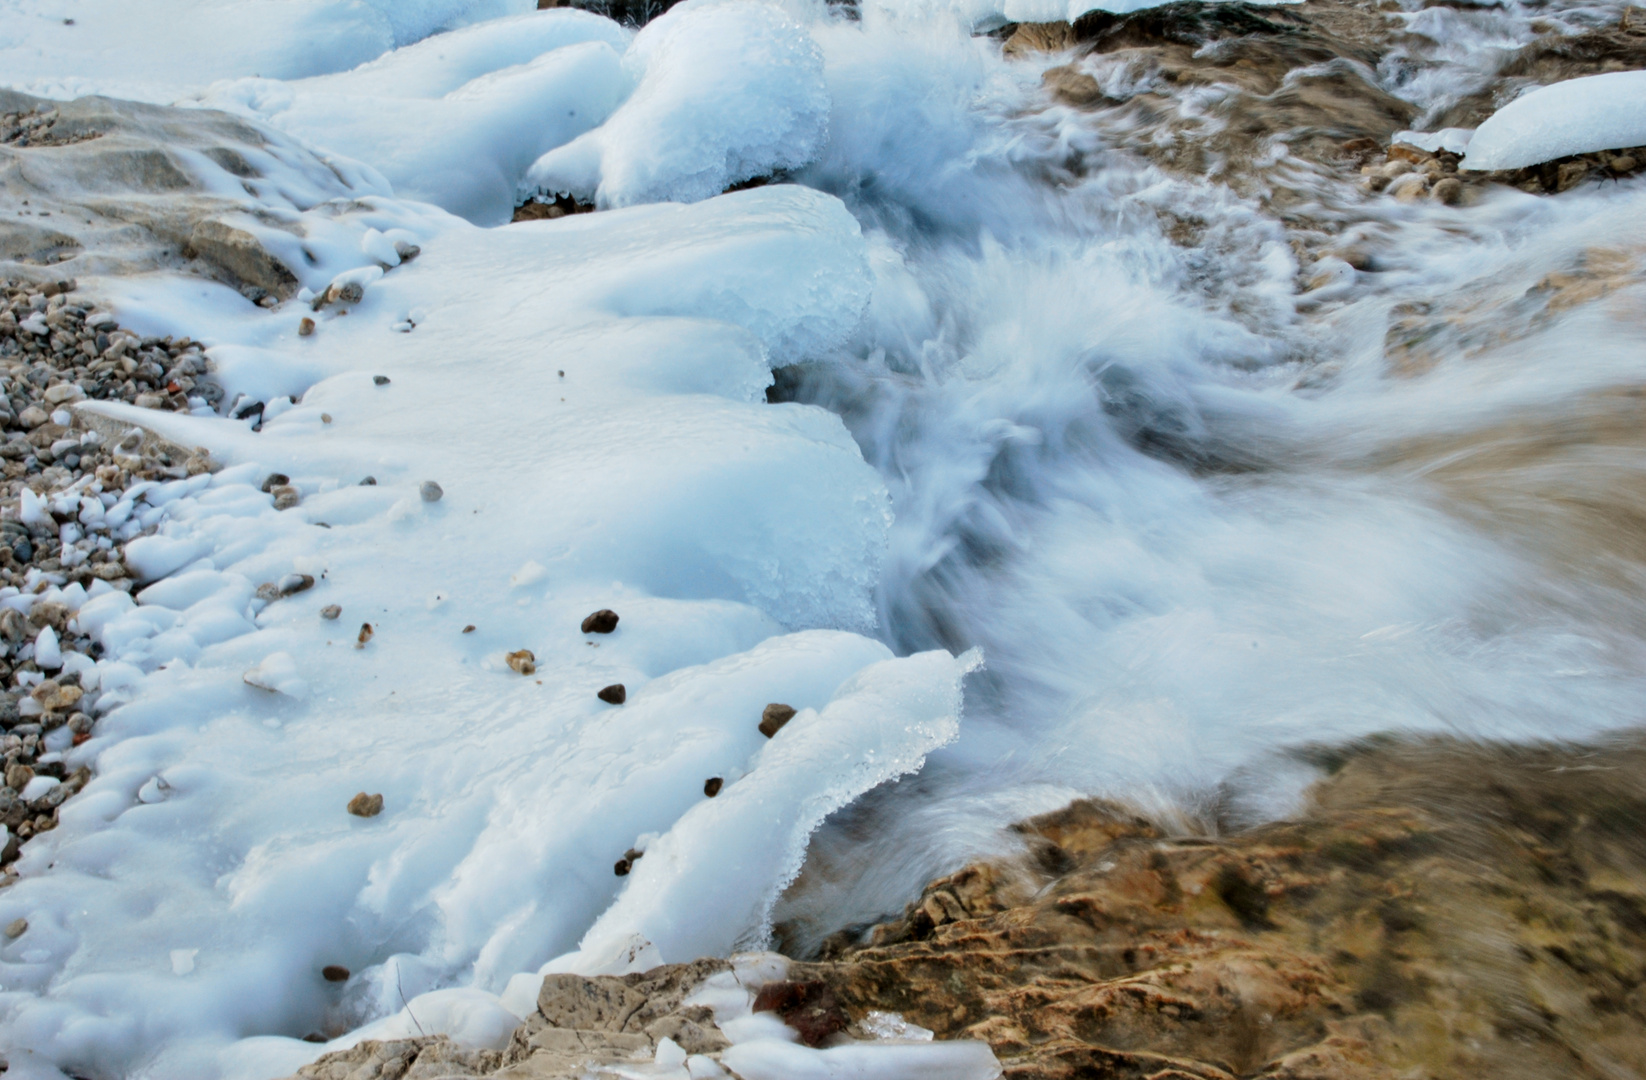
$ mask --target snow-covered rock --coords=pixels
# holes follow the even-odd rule
[[[1646,71],[1625,71],[1582,77],[1535,89],[1498,110],[1476,130],[1460,168],[1479,171],[1516,169],[1576,154],[1646,145]]]

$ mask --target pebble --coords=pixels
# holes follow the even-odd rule
[[[305,316],[301,320],[298,326],[298,332],[300,336],[309,336],[313,334],[316,328],[316,323],[312,318]]]
[[[1461,181],[1455,177],[1447,177],[1437,182],[1433,187],[1430,193],[1432,198],[1446,205],[1458,205],[1462,200],[1464,192],[1464,187]]]
[[[389,377],[382,375],[373,375],[373,383],[378,386],[388,385],[391,381]]]
[[[297,488],[289,485],[283,485],[273,489],[271,493],[274,497],[274,509],[283,511],[300,505],[301,497]]]
[[[368,794],[362,791],[352,798],[347,806],[347,811],[352,815],[365,818],[375,817],[383,810],[384,800],[382,794]]]
[[[723,778],[717,777],[712,777],[705,781],[703,790],[706,797],[715,798],[722,789],[724,783]]]
[[[336,604],[332,604],[326,606],[321,609],[320,614],[323,619],[330,620],[335,620],[340,617],[342,610],[341,606]]]
[[[357,648],[362,648],[371,640],[374,635],[374,629],[371,623],[362,623],[360,630],[357,636]]]
[[[630,872],[632,865],[628,859],[619,859],[614,866],[614,871],[615,875],[620,877],[627,876]]]
[[[771,703],[764,708],[758,730],[767,738],[771,738],[796,715],[797,710],[787,704],[777,703]]]
[[[7,938],[15,940],[17,938],[22,936],[28,929],[29,925],[26,919],[20,917],[9,923],[5,928],[4,932]]]
[[[472,633],[476,630],[476,626],[473,624],[468,624],[462,629],[461,633],[466,634]]]
[[[420,496],[424,502],[431,503],[439,501],[443,496],[443,490],[437,482],[429,480],[423,482],[420,487]]]
[[[536,672],[535,656],[530,650],[522,649],[507,654],[506,660],[509,667],[522,675],[530,675]]]
[[[287,597],[308,590],[314,586],[316,580],[309,574],[292,573],[282,577],[278,583],[277,588],[280,596]]]
[[[611,634],[619,624],[619,617],[615,612],[608,609],[602,609],[591,614],[584,619],[581,625],[582,633]]]
[[[275,488],[290,485],[290,478],[285,474],[275,472],[268,475],[263,481],[259,489],[265,493],[271,493]]]
[[[34,770],[27,765],[18,762],[12,764],[5,769],[4,776],[6,785],[16,791],[21,791],[35,775]]]
[[[622,705],[626,700],[626,688],[622,683],[608,685],[597,692],[597,697],[601,700],[614,705]]]
[[[321,974],[325,981],[333,983],[346,982],[352,974],[349,969],[340,965],[328,965],[322,968]]]

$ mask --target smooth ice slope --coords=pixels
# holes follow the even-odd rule
[[[216,84],[197,101],[264,121],[313,145],[363,162],[383,173],[400,196],[428,201],[479,224],[494,225],[508,221],[524,171],[538,156],[601,123],[633,88],[620,60],[630,35],[613,21],[574,9],[556,9],[455,30],[390,53],[353,71],[301,80],[246,79]]]
[[[1573,154],[1646,145],[1646,71],[1624,71],[1577,78],[1536,89],[1505,106],[1482,123],[1471,140],[1460,168],[1483,171],[1521,168]]]
[[[890,660],[884,644],[838,629],[782,636],[786,627],[872,628],[871,593],[888,524],[885,491],[835,417],[815,408],[764,403],[769,367],[840,343],[868,301],[869,277],[859,228],[832,197],[775,185],[687,206],[664,205],[484,231],[432,210],[381,198],[300,215],[335,274],[353,246],[366,298],[345,315],[327,308],[311,338],[296,335],[303,305],[266,315],[229,293],[215,317],[196,286],[124,282],[123,318],[157,327],[182,319],[241,344],[214,349],[226,387],[270,403],[265,424],[97,407],[144,420],[241,467],[146,492],[131,513],[162,528],[132,546],[133,563],[162,579],[132,600],[116,593],[85,602],[78,615],[108,651],[89,679],[105,691],[98,737],[72,753],[99,774],[25,859],[25,881],[0,896],[0,914],[33,926],[4,976],[8,1056],[157,1077],[215,1076],[230,1041],[246,1033],[345,1030],[439,986],[479,986],[440,1014],[481,1031],[501,1014],[477,994],[570,950],[622,889],[612,861],[703,803],[703,780],[721,775],[727,807],[759,801],[784,820],[772,833],[719,817],[730,854],[771,839],[763,858],[738,857],[744,901],[694,931],[723,941],[758,940],[765,906],[795,868],[804,836],[828,808],[915,764],[955,732],[954,661]],[[276,1075],[322,1048],[267,1038],[233,1052],[249,1075]],[[409,237],[423,253],[386,273],[364,256],[376,235]],[[666,856],[647,871],[648,890],[690,897],[702,858],[670,875]],[[278,514],[257,484],[271,468],[287,473],[306,495],[301,507]],[[754,728],[769,700],[812,711],[768,744]],[[265,607],[254,587],[296,571],[318,579],[313,590]],[[600,639],[577,633],[582,615],[605,605],[622,613],[618,632]],[[905,709],[900,723],[863,726],[863,693]],[[357,790],[383,793],[385,812],[367,821],[342,812]],[[526,647],[538,658],[531,678],[510,671],[503,654]],[[356,973],[341,991],[314,976],[328,962]],[[608,706],[593,691],[621,681],[629,704]],[[836,689],[868,665],[880,673],[850,692]],[[445,487],[437,504],[418,498],[424,478]],[[336,623],[317,616],[328,602],[344,608]]]
[[[824,83],[822,53],[806,29],[780,7],[757,0],[686,0],[646,26],[635,39],[624,60],[639,82],[632,96],[601,127],[544,156],[528,172],[524,188],[550,194],[569,193],[607,208],[659,201],[694,202],[716,195],[736,183],[805,165],[819,152],[827,135],[829,97]]]
[[[534,9],[533,0],[142,0],[79,0],[68,10],[53,0],[3,0],[0,4],[0,79],[8,86],[45,96],[70,97],[97,92],[163,103],[216,79],[254,76],[288,79],[346,70],[443,29]]]

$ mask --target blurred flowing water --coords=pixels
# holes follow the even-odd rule
[[[1005,843],[1000,826],[1081,795],[1109,796],[1204,829],[1285,815],[1317,775],[1306,748],[1384,732],[1443,732],[1478,738],[1574,739],[1638,723],[1646,655],[1642,533],[1646,190],[1639,181],[1586,186],[1550,199],[1499,187],[1470,207],[1408,204],[1358,191],[1355,171],[1294,167],[1286,177],[1317,222],[1371,252],[1372,272],[1349,269],[1321,287],[1273,208],[1213,180],[1168,172],[1115,148],[1103,116],[1050,103],[1039,72],[1068,57],[1003,61],[994,42],[866,12],[863,25],[823,33],[835,103],[829,155],[800,178],[845,199],[871,238],[879,284],[866,325],[845,355],[781,371],[776,395],[837,411],[893,492],[897,522],[878,597],[881,632],[898,651],[982,646],[987,665],[969,687],[963,736],[917,777],[875,792],[815,837],[807,871],[780,909],[791,948],[898,906],[928,878]],[[1503,51],[1535,36],[1616,21],[1620,8],[1412,9],[1405,43],[1374,77],[1432,117],[1489,82]]]

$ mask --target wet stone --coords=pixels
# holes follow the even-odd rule
[[[429,480],[423,482],[420,487],[420,496],[423,502],[431,503],[439,501],[443,496],[443,490],[437,482]]]
[[[723,778],[718,777],[714,777],[706,780],[704,784],[704,793],[706,797],[713,798],[717,796],[723,787]]]
[[[506,660],[509,667],[521,675],[530,675],[535,673],[536,669],[535,656],[530,650],[522,649],[507,653]]]
[[[323,619],[330,620],[335,620],[340,617],[342,610],[340,606],[335,604],[325,606],[321,609],[320,614]]]
[[[352,815],[365,818],[375,817],[383,810],[384,800],[382,794],[371,794],[360,792],[350,800],[347,806],[347,811]]]
[[[346,982],[352,974],[349,969],[340,965],[328,965],[322,968],[322,976],[325,981],[333,983]]]
[[[765,737],[771,738],[796,715],[797,710],[787,704],[777,703],[771,703],[766,706],[762,713],[759,730]]]
[[[602,609],[591,614],[584,619],[581,625],[582,633],[610,634],[615,630],[619,622],[619,616],[613,611],[609,609]]]
[[[615,705],[622,705],[626,700],[626,687],[620,683],[607,686],[597,692],[597,697],[604,702]]]

